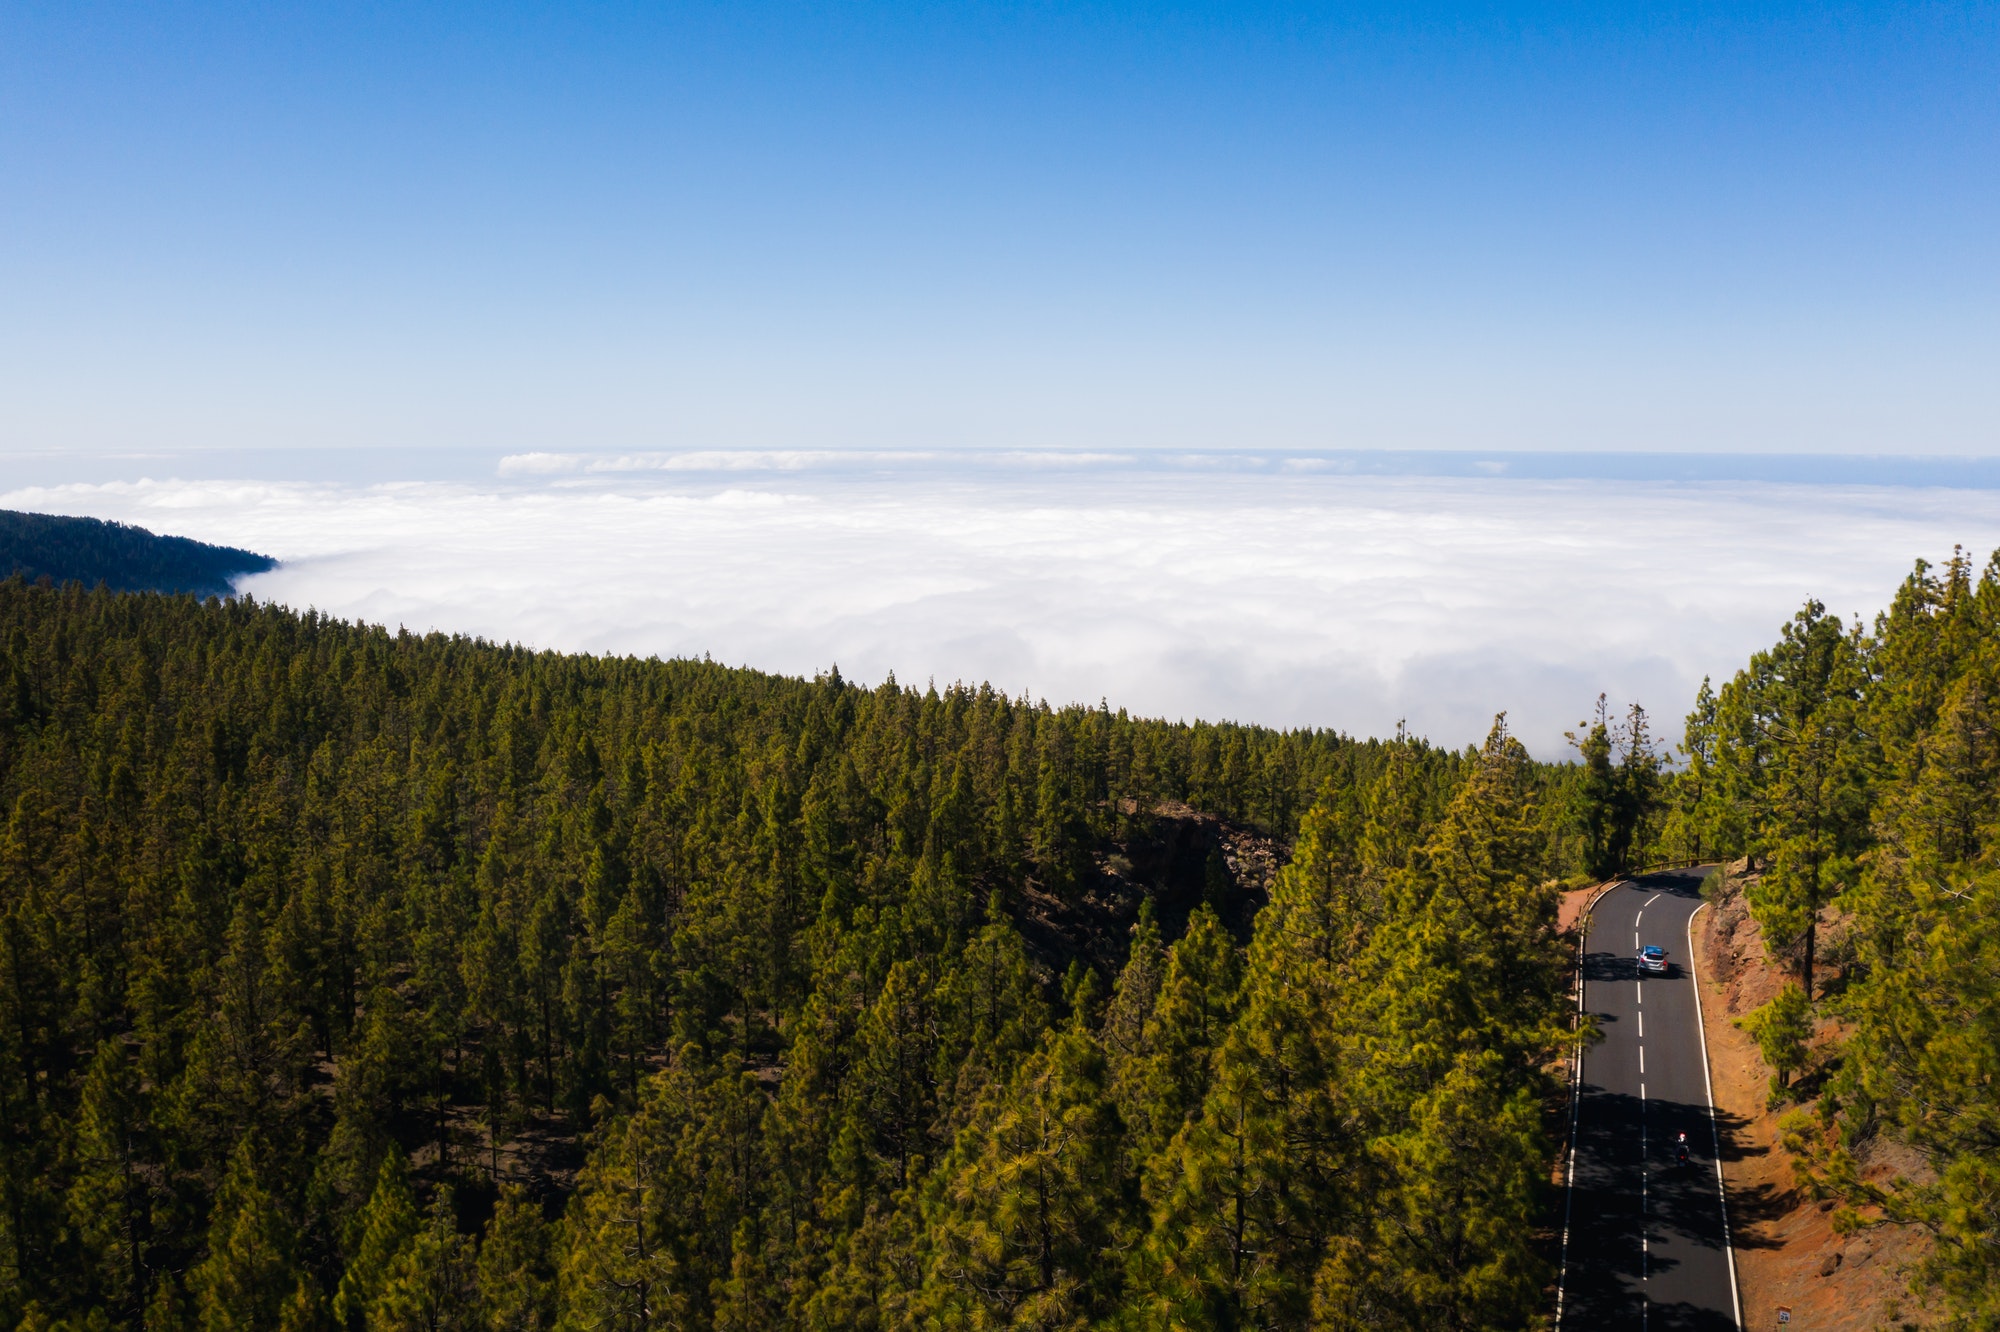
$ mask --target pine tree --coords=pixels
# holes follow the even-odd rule
[[[1600,695],[1594,720],[1579,725],[1585,727],[1581,740],[1572,732],[1567,737],[1578,752],[1583,768],[1575,789],[1576,821],[1584,846],[1583,868],[1594,879],[1607,879],[1623,869],[1619,839],[1620,791],[1605,695]]]
[[[302,1274],[296,1284],[292,1295],[287,1299],[280,1312],[277,1332],[324,1332],[332,1326],[323,1291],[310,1274]]]
[[[335,1319],[344,1329],[357,1330],[365,1326],[371,1312],[391,1279],[399,1259],[418,1232],[421,1220],[409,1186],[405,1161],[399,1152],[392,1150],[382,1161],[372,1195],[356,1221],[357,1237],[331,1307]]]
[[[1833,1217],[1843,1231],[1886,1222],[1921,1227],[1936,1240],[1913,1274],[1913,1285],[1934,1296],[1965,1326],[1985,1326],[2000,1318],[2000,1211],[1992,1203],[2000,1183],[1995,1051],[2000,1049],[2000,985],[1990,960],[2000,955],[2000,889],[1987,865],[2000,838],[2000,739],[1990,702],[1993,665],[1981,660],[1922,710],[1929,718],[1883,722],[1877,731],[1902,739],[1889,756],[1898,780],[1884,784],[1876,821],[1882,842],[1868,854],[1865,881],[1853,900],[1860,980],[1844,997],[1842,1008],[1853,1029],[1814,1120],[1787,1119],[1785,1144],[1815,1175],[1815,1186],[1846,1203]],[[1862,1173],[1854,1149],[1871,1135],[1887,1132],[1920,1151],[1931,1166],[1925,1177],[1871,1183]],[[1899,672],[1893,683],[1910,694],[1876,704],[1874,712],[1917,712],[1923,680]],[[1933,664],[1945,649],[1891,640],[1896,659]],[[1789,1048],[1766,1052],[1777,1084],[1798,1061]],[[1911,616],[1895,628],[1909,638],[1934,627],[1929,619]],[[1952,597],[1943,591],[1928,598],[1938,620],[1954,612]],[[1980,592],[1994,595],[1990,576]]]
[[[1531,1223],[1542,1207],[1548,1160],[1537,1099],[1528,1087],[1514,1087],[1495,1052],[1465,1052],[1439,1084],[1414,1102],[1403,1127],[1373,1141],[1370,1150],[1373,1201],[1350,1231],[1339,1236],[1317,1274],[1313,1294],[1314,1326],[1332,1329],[1441,1327],[1466,1330],[1524,1326],[1534,1314],[1547,1273]]]
[[[1815,956],[1820,911],[1855,882],[1868,831],[1868,736],[1860,724],[1860,695],[1867,678],[1866,649],[1857,630],[1850,634],[1815,601],[1785,626],[1779,644],[1761,654],[1723,690],[1719,710],[1724,733],[1721,749],[1733,796],[1748,809],[1752,852],[1764,861],[1764,870],[1747,896],[1769,946],[1797,950],[1797,972],[1807,999],[1815,999]]]
[[[629,1131],[596,1155],[565,1223],[567,1246],[559,1271],[560,1297],[568,1317],[584,1326],[621,1330],[684,1326],[689,1312],[689,1288],[695,1284],[684,1275],[685,1264],[661,1231],[658,1216],[667,1203],[659,1197],[658,1175],[648,1155],[630,1150]]]
[[[1358,1145],[1343,1075],[1357,963],[1379,923],[1377,890],[1358,862],[1357,812],[1342,794],[1328,788],[1305,817],[1292,861],[1279,874],[1250,946],[1237,1015],[1221,1044],[1203,1105],[1145,1165],[1144,1191],[1152,1207],[1150,1233],[1133,1259],[1134,1315],[1147,1327],[1224,1328],[1295,1325],[1306,1317],[1314,1271],[1348,1200],[1348,1176]],[[1370,823],[1380,853],[1406,862],[1418,854],[1402,842],[1419,807],[1414,769],[1386,774],[1378,808],[1388,823]]]
[[[939,981],[936,991],[942,1037],[938,1056],[953,1080],[953,1100],[969,1106],[987,1084],[1007,1078],[1049,1025],[1049,1009],[1020,932],[1011,924],[996,893],[988,904],[988,923],[982,927]]]
[[[1406,868],[1422,841],[1423,829],[1430,819],[1429,793],[1417,746],[1409,740],[1400,722],[1396,741],[1387,747],[1386,762],[1380,774],[1366,789],[1361,836],[1346,838],[1349,854],[1384,872]],[[1350,788],[1338,788],[1329,783],[1319,794],[1315,809],[1322,817],[1352,824],[1358,811],[1342,807],[1353,798]]]
[[[1150,898],[1141,904],[1139,917],[1132,930],[1126,963],[1120,972],[1103,1019],[1101,1032],[1113,1095],[1136,1139],[1137,1112],[1152,1065],[1145,1033],[1156,1004],[1166,965],[1165,949]]]
[[[190,1277],[197,1323],[202,1332],[251,1332],[276,1326],[300,1279],[292,1260],[293,1233],[280,1204],[264,1187],[256,1146],[248,1136],[237,1145],[212,1208],[207,1255]]]
[[[846,1086],[847,1112],[858,1133],[870,1144],[870,1153],[889,1190],[907,1188],[930,1154],[929,1131],[936,1114],[937,1023],[928,988],[917,965],[900,961],[892,967],[879,995],[855,1033],[856,1058]]]
[[[451,1190],[439,1188],[426,1211],[422,1223],[393,1259],[366,1312],[368,1332],[458,1332],[475,1327],[478,1308],[474,1247],[458,1232]]]
[[[1791,1075],[1804,1066],[1807,1056],[1807,1046],[1812,1033],[1811,1008],[1802,988],[1787,984],[1773,999],[1737,1021],[1737,1025],[1748,1031],[1757,1042],[1761,1055],[1774,1072],[1771,1091],[1774,1100],[1782,1096],[1790,1084]]]
[[[934,1255],[926,1281],[926,1294],[936,1316],[1039,1329],[1080,1328],[1116,1307],[1118,1267],[1111,1255],[1128,1225],[1121,1124],[1108,1095],[1103,1052],[1086,1026],[1077,1020],[1049,1037],[963,1136],[943,1170],[936,1198],[926,1208]]]
[[[1238,949],[1214,913],[1205,904],[1191,915],[1186,933],[1167,950],[1164,974],[1142,1037],[1144,1066],[1132,1074],[1131,1122],[1135,1149],[1144,1159],[1157,1155],[1192,1116],[1198,1113],[1209,1087],[1217,1054],[1235,1012],[1242,973]]]
[[[67,1198],[71,1224],[92,1257],[101,1305],[131,1318],[143,1307],[147,1293],[146,1249],[150,1230],[150,1189],[145,1168],[147,1116],[133,1068],[122,1040],[101,1041],[83,1085],[75,1134],[78,1169]]]
[[[1301,1042],[1267,1013],[1246,1011],[1244,1022],[1231,1032],[1203,1107],[1147,1165],[1143,1190],[1153,1205],[1150,1234],[1131,1260],[1132,1311],[1137,1325],[1150,1328],[1229,1329],[1245,1326],[1286,1326],[1303,1314],[1311,1267],[1332,1219],[1330,1184],[1339,1147],[1313,1131],[1326,1125],[1338,1088],[1324,1080],[1309,1086],[1267,1080],[1271,1074],[1300,1071]]]
[[[1656,814],[1661,798],[1661,762],[1652,742],[1648,714],[1640,704],[1629,704],[1619,742],[1614,857],[1621,871],[1632,872],[1647,863]]]
[[[1436,1325],[1466,1328],[1515,1325],[1530,1316],[1544,1274],[1530,1234],[1548,1154],[1538,1107],[1550,1088],[1545,1070],[1568,1037],[1563,1024],[1565,953],[1557,933],[1555,892],[1537,876],[1538,840],[1526,754],[1507,732],[1499,717],[1474,767],[1427,843],[1418,869],[1395,880],[1395,908],[1370,940],[1351,1012],[1354,1126],[1369,1138],[1352,1186],[1362,1196],[1335,1224],[1326,1262],[1313,1278],[1316,1317],[1333,1326]]]
[[[737,1226],[760,1203],[761,1128],[766,1102],[749,1075],[711,1061],[691,1044],[643,1087],[639,1107],[629,1118],[610,1127],[572,1202],[561,1282],[570,1309],[623,1326],[651,1326],[666,1318],[709,1319],[714,1289],[727,1278]]]
[[[1057,896],[1070,896],[1087,868],[1087,824],[1079,796],[1073,742],[1062,722],[1054,721],[1044,729],[1037,776],[1033,851],[1037,869],[1046,889]]]
[[[365,1014],[352,1034],[336,1067],[333,1094],[334,1125],[324,1152],[323,1168],[337,1196],[351,1211],[359,1211],[378,1190],[388,1158],[397,1150],[391,1132],[413,1083],[411,1056],[421,1039],[403,998],[389,985],[376,985],[369,993]]]
[[[1743,844],[1744,832],[1718,781],[1718,702],[1709,677],[1704,677],[1691,712],[1685,717],[1679,749],[1686,761],[1683,769],[1668,780],[1667,790],[1670,809],[1665,840],[1690,862],[1734,854]]]
[[[477,1254],[478,1303],[484,1326],[494,1332],[542,1332],[554,1326],[554,1285],[549,1249],[549,1230],[538,1207],[518,1184],[503,1185]]]

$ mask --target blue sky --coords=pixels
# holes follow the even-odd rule
[[[14,3],[0,17],[0,451],[308,447],[647,448],[1435,448],[2000,453],[2000,6],[1773,5],[1360,7],[991,5],[197,6]]]

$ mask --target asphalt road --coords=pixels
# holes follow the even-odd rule
[[[1688,961],[1688,924],[1699,903],[1699,871],[1655,875],[1610,889],[1596,902],[1585,943],[1582,1006],[1596,1016],[1604,1038],[1584,1054],[1575,1104],[1576,1123],[1566,1216],[1562,1325],[1567,1328],[1734,1329],[1739,1324],[1697,999]],[[1641,977],[1635,957],[1641,944],[1657,944],[1668,950],[1669,972]],[[1676,1139],[1684,1131],[1691,1149],[1689,1165],[1676,1164]]]

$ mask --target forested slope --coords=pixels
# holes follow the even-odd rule
[[[1552,875],[1576,845],[1542,770],[1498,726],[1482,750],[1132,719],[1105,707],[1053,709],[978,689],[863,689],[685,662],[594,659],[378,630],[253,604],[29,586],[16,578],[0,592],[0,1327],[1516,1327],[1532,1318],[1548,1275],[1534,1243],[1550,1153],[1541,1110],[1567,1019]],[[1292,848],[1269,887],[1229,865],[1218,829]]]
[[[1955,1327],[2000,1328],[2000,556],[1975,579],[1972,564],[1958,555],[1940,570],[1920,562],[1873,628],[1844,624],[1813,602],[1718,693],[1705,690],[1689,723],[1690,769],[1675,779],[1673,835],[1712,854],[1749,857],[1746,898],[1766,944],[1794,981],[1748,1022],[1774,1072],[1772,1097],[1800,1103],[1784,1127],[1805,1188],[1839,1203],[1834,1222],[1842,1230],[1892,1224],[1918,1227],[1932,1238],[1930,1258],[1912,1276],[1913,1292]],[[1864,1181],[1856,1163],[1864,1143],[1883,1136],[1917,1149],[1926,1169],[1887,1183]]]
[[[183,592],[204,596],[230,596],[236,578],[276,567],[272,559],[249,551],[212,545],[177,536],[159,535],[135,526],[97,519],[0,510],[0,578],[18,575],[30,583],[45,577],[56,583],[79,582],[88,587],[102,583],[113,589]]]

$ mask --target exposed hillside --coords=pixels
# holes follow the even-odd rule
[[[212,545],[177,536],[158,535],[139,527],[96,519],[0,510],[0,578],[19,576],[31,583],[45,577],[59,584],[74,581],[89,587],[102,583],[112,589],[191,593],[200,597],[230,595],[236,579],[276,567],[272,559],[249,551]]]
[[[1820,1196],[1783,1140],[1782,1122],[1798,1098],[1810,1103],[1838,1065],[1843,1027],[1836,1018],[1821,1019],[1807,1040],[1807,1060],[1791,1097],[1771,1098],[1772,1069],[1742,1023],[1784,990],[1789,968],[1771,959],[1746,899],[1746,887],[1755,890],[1759,879],[1740,861],[1715,873],[1706,889],[1713,906],[1696,920],[1697,970],[1707,991],[1704,1008],[1717,1108],[1725,1144],[1724,1164],[1745,1314],[1754,1323],[1769,1323],[1780,1305],[1794,1309],[1794,1325],[1848,1332],[1932,1324],[1934,1319],[1911,1294],[1910,1286],[1927,1251],[1922,1233],[1894,1227],[1845,1232],[1834,1225],[1835,1199]],[[1926,1175],[1926,1165],[1910,1148],[1879,1135],[1857,1145],[1856,1163],[1861,1179],[1873,1185]],[[1847,924],[1829,912],[1828,924],[1837,930]]]

